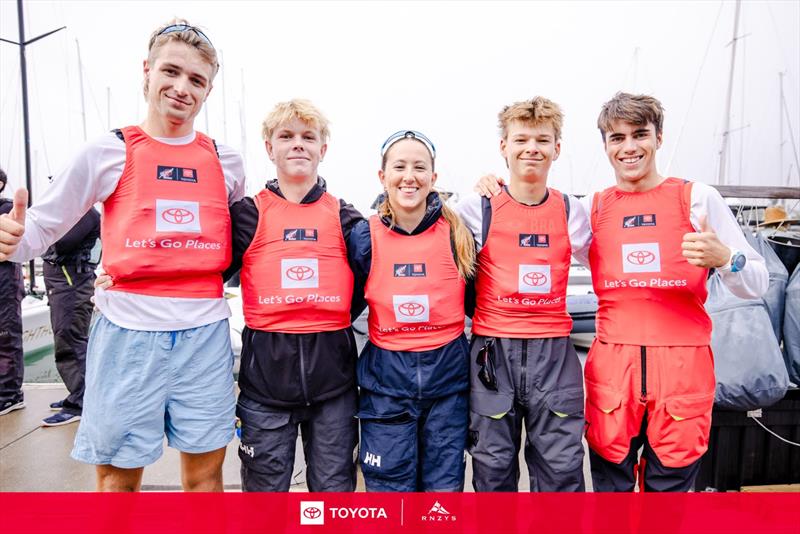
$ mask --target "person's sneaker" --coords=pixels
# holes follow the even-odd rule
[[[11,400],[0,404],[0,416],[5,415],[13,411],[25,408],[25,404],[23,400]]]
[[[79,421],[82,417],[80,415],[69,413],[64,411],[60,411],[53,415],[42,420],[42,426],[48,427],[65,425],[71,423]]]
[[[64,400],[63,399],[58,401],[50,403],[49,408],[53,411],[61,411],[62,409],[64,404]]]

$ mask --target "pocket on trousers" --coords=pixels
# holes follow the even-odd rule
[[[587,403],[587,412],[591,406],[604,414],[610,414],[615,411],[621,406],[622,396],[620,392],[595,384],[587,383],[586,395]]]
[[[290,434],[280,429],[288,430],[291,416],[289,412],[272,412],[260,410],[244,405],[241,401],[237,404],[236,413],[241,423],[241,429],[239,449],[239,457],[245,465],[261,472],[265,464],[281,464],[289,459],[294,460],[294,439],[289,443],[283,437]]]
[[[681,397],[674,397],[666,399],[662,408],[654,413],[648,428],[648,437],[652,447],[661,462],[668,467],[685,467],[698,459],[707,451],[711,422],[711,415],[715,396],[713,392]]]
[[[413,480],[415,476],[417,459],[417,421],[407,412],[393,415],[378,417],[362,411],[358,415],[361,422],[361,441],[359,455],[359,459],[364,476],[387,480]]]
[[[626,417],[625,410],[622,409],[622,393],[587,381],[586,386],[586,402],[585,406],[586,438],[591,448],[607,459],[617,463],[624,459],[630,446],[630,440],[636,433],[635,422]]]
[[[575,417],[584,417],[584,397],[582,388],[573,388],[564,390],[551,392],[545,399],[545,403],[551,412],[560,418]],[[612,400],[609,404],[613,404]]]

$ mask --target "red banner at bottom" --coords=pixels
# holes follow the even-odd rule
[[[9,533],[168,533],[255,533],[295,532],[314,533],[337,532],[425,532],[525,533],[665,533],[735,534],[740,533],[800,534],[800,493],[586,494],[475,493],[393,494],[353,493],[215,494],[149,493],[130,494],[56,493],[6,493],[0,495],[3,531]]]

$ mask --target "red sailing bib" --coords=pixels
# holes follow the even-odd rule
[[[184,145],[167,145],[152,138],[135,126],[122,129],[126,145],[126,165],[116,189],[105,202],[102,224],[103,265],[114,281],[113,290],[154,296],[196,298],[222,298],[222,273],[231,259],[230,233],[231,229],[227,192],[223,171],[211,139],[198,131],[194,142]]]
[[[265,331],[293,333],[306,333],[338,330],[350,326],[350,305],[353,287],[353,275],[348,264],[345,242],[342,233],[338,200],[326,192],[314,203],[297,204],[287,201],[271,191],[264,189],[254,198],[259,214],[258,225],[252,242],[243,256],[241,279],[244,317],[248,328]]]
[[[402,235],[386,227],[374,214],[369,220],[371,236],[372,254],[371,267],[365,287],[365,297],[369,307],[369,336],[372,343],[383,349],[399,351],[424,351],[441,347],[461,335],[464,329],[464,299],[465,283],[458,271],[451,248],[450,227],[443,217],[422,233],[414,236]]]
[[[505,191],[491,199],[492,215],[489,231],[478,257],[478,272],[476,282],[477,301],[473,322],[473,333],[485,336],[524,338],[543,338],[568,336],[572,327],[572,321],[566,310],[566,292],[571,256],[565,201],[561,193],[549,188],[549,197],[539,206],[528,206],[518,203]]]
[[[594,196],[591,214],[593,237],[590,249],[590,261],[594,289],[598,297],[597,336],[601,342],[650,346],[704,346],[710,343],[711,321],[703,306],[707,296],[706,284],[707,270],[689,264],[682,255],[683,234],[695,231],[690,222],[691,183],[675,178],[669,178],[651,190],[641,193],[628,193],[612,187]]]

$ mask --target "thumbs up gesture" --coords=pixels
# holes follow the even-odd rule
[[[15,193],[13,201],[13,208],[9,213],[0,215],[0,261],[6,261],[11,254],[15,251],[24,233],[25,220],[28,197],[28,193],[26,189],[20,188]]]
[[[707,218],[704,214],[699,221],[701,231],[687,233],[683,236],[682,249],[682,254],[690,264],[707,269],[721,267],[730,262],[731,254],[731,250],[720,241],[715,233],[708,223]]]

